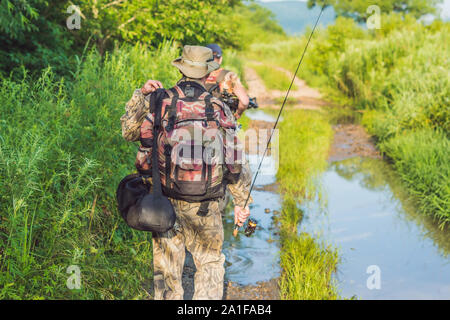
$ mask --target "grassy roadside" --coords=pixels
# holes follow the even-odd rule
[[[351,106],[363,113],[362,123],[377,140],[378,147],[389,158],[409,193],[415,200],[421,213],[434,218],[443,227],[450,222],[450,150],[449,146],[450,118],[449,99],[450,93],[449,62],[450,44],[449,35],[450,23],[436,21],[428,26],[424,26],[413,18],[392,14],[383,16],[383,28],[375,32],[362,29],[351,19],[338,18],[335,24],[317,32],[312,41],[299,76],[307,81],[309,85],[320,88],[328,97]],[[277,43],[252,44],[248,58],[289,69],[293,68],[305,41],[304,37],[290,39]]]
[[[281,238],[281,246],[280,259],[283,272],[280,281],[281,299],[338,299],[339,296],[331,278],[338,262],[338,254],[336,249],[321,244],[308,234],[299,231],[299,226],[303,217],[303,213],[299,208],[298,204],[306,197],[311,198],[319,193],[318,178],[327,165],[326,161],[332,135],[332,130],[328,122],[323,115],[313,111],[297,110],[288,110],[284,115],[284,119],[280,124],[279,142],[280,146],[280,164],[277,177],[283,196],[283,207],[280,220]]]
[[[80,65],[72,83],[55,80],[50,70],[45,71],[39,79],[33,82],[26,78],[21,83],[2,78],[0,86],[0,142],[0,299],[148,299],[145,287],[152,277],[151,234],[133,231],[125,225],[117,212],[115,201],[115,190],[121,178],[132,172],[136,147],[121,138],[119,117],[124,113],[124,106],[134,90],[150,77],[161,80],[167,85],[177,79],[178,73],[169,63],[177,54],[176,49],[167,44],[157,51],[149,51],[142,47],[117,49],[103,59],[95,52],[88,54]],[[71,264],[79,266],[81,273],[81,290],[69,290],[65,284],[70,275],[66,271]]]
[[[376,38],[362,41],[355,39],[348,40],[345,52],[330,70],[336,77],[328,84],[337,89],[347,97],[352,99],[355,108],[364,110],[362,122],[369,132],[377,137],[380,150],[391,160],[394,167],[400,175],[405,187],[415,200],[421,213],[431,216],[443,227],[450,222],[450,148],[449,134],[450,115],[448,106],[450,93],[449,70],[449,46],[441,45],[449,42],[449,32],[450,24],[436,24],[426,28],[412,20],[387,34],[378,34]]]

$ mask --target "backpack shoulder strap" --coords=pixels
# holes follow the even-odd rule
[[[211,84],[207,86],[207,89],[210,94],[213,94],[214,91],[218,89],[220,89],[219,83],[214,83],[216,84]]]
[[[216,119],[214,117],[214,108],[211,101],[212,95],[208,94],[204,99],[205,101],[205,110],[206,120],[209,121],[216,121]]]
[[[161,182],[160,177],[158,155],[158,139],[161,127],[162,100],[167,93],[166,89],[158,89],[152,93],[150,99],[151,107],[151,111],[154,115],[153,130],[152,158],[152,175],[153,193],[157,195],[161,195],[162,193]]]
[[[160,107],[165,94],[166,94],[166,90],[164,89],[157,89],[157,90],[153,92],[145,98],[149,100],[150,107],[148,112],[153,114],[156,112],[156,108],[159,106]]]
[[[155,121],[153,127],[153,134],[152,157],[152,180],[153,188],[152,192],[156,195],[161,195],[162,193],[160,174],[159,170],[158,151],[158,138],[160,130],[162,105],[161,103],[156,103],[158,104],[154,104],[155,114]]]
[[[166,91],[171,99],[171,103],[168,108],[168,124],[166,127],[166,131],[170,131],[173,129],[176,119],[177,109],[177,102],[179,98],[179,91],[180,89],[176,86]]]
[[[166,92],[170,99],[172,99],[174,97],[174,93],[172,89],[171,87],[171,89],[167,89]]]

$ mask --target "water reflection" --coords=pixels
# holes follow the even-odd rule
[[[251,207],[251,217],[258,221],[258,227],[255,233],[250,237],[246,237],[243,233],[242,228],[238,237],[234,238],[232,232],[234,224],[233,215],[233,206],[229,203],[227,213],[224,219],[224,234],[225,238],[223,251],[226,257],[226,278],[232,281],[243,285],[254,284],[260,281],[267,281],[278,277],[280,273],[279,258],[278,236],[274,235],[275,227],[273,220],[274,210],[280,211],[281,205],[280,195],[274,192],[260,190],[257,188],[275,183],[276,165],[275,167],[273,157],[265,157],[262,167],[266,168],[258,176],[252,196],[254,201]],[[255,173],[258,163],[257,159],[253,159],[254,155],[249,157],[249,161],[252,172]],[[269,213],[264,212],[267,207],[271,210]]]
[[[245,112],[245,114],[249,119],[254,120],[270,122],[275,122],[276,120],[276,115],[272,115],[262,110],[258,109],[250,109]],[[280,117],[280,121],[282,121],[283,117],[281,115]]]
[[[320,234],[320,239],[336,245],[340,250],[341,262],[338,267],[337,279],[343,296],[348,297],[355,295],[363,299],[450,299],[450,261],[448,257],[450,246],[450,235],[448,230],[439,230],[436,223],[430,218],[422,216],[414,211],[414,205],[403,191],[397,178],[385,163],[377,159],[352,158],[347,160],[332,163],[323,176],[324,193],[327,199],[326,210],[321,209],[317,201],[302,205],[305,215],[299,231]],[[368,290],[366,283],[370,275],[365,272],[370,265],[378,265],[381,271],[381,290]]]

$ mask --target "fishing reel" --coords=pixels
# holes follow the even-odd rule
[[[255,231],[258,225],[257,221],[254,219],[250,218],[247,223],[247,225],[244,231],[245,236],[250,237]],[[233,236],[236,237],[239,229],[239,227],[236,223],[235,226],[233,233]]]
[[[257,221],[253,219],[250,218],[248,221],[247,226],[244,232],[244,234],[248,237],[250,237],[255,231],[257,227]]]

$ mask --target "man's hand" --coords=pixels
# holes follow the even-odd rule
[[[161,82],[157,80],[148,80],[145,84],[141,89],[141,92],[145,95],[146,95],[153,92],[159,88],[163,88],[163,86]]]
[[[235,206],[234,211],[234,223],[241,227],[250,215],[250,211],[248,206],[244,208],[237,206]]]
[[[239,117],[243,114],[243,112],[247,110],[250,101],[249,97],[246,92],[245,88],[240,84],[237,84],[233,89],[233,93],[238,97],[239,101],[238,107],[236,113]],[[239,119],[238,117],[235,119]]]

